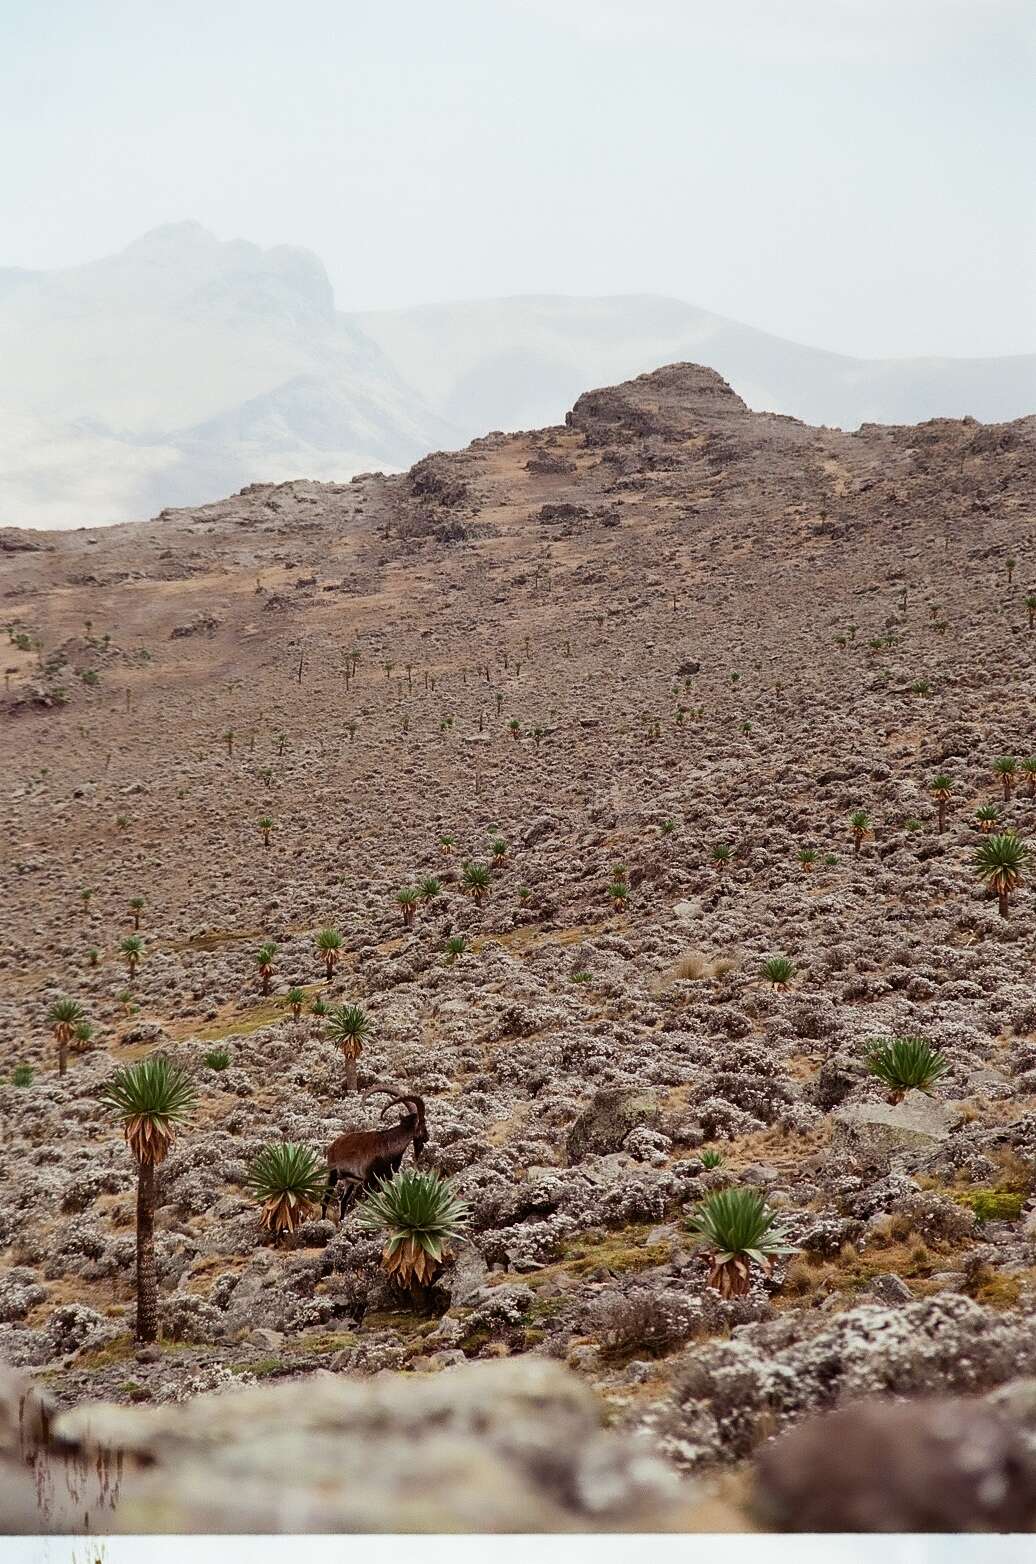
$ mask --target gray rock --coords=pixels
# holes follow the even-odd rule
[[[866,1291],[868,1296],[878,1303],[890,1306],[902,1303],[909,1303],[913,1301],[913,1295],[907,1285],[898,1275],[885,1273],[874,1277]]]
[[[843,1106],[832,1113],[833,1128],[832,1155],[850,1154],[870,1166],[885,1169],[900,1159],[922,1156],[932,1151],[947,1138],[960,1120],[959,1111],[950,1105],[935,1102],[923,1093],[910,1090],[899,1104],[868,1102]]]
[[[539,1532],[608,1529],[646,1531],[679,1527],[694,1493],[636,1441],[602,1432],[602,1408],[590,1388],[555,1362],[531,1357],[458,1366],[445,1374],[387,1374],[365,1382],[323,1374],[295,1383],[232,1389],[156,1406],[84,1405],[62,1415],[55,1426],[88,1463],[117,1451],[125,1458],[119,1500],[105,1528],[125,1532]]]
[[[488,1264],[480,1252],[471,1245],[466,1245],[459,1251],[449,1277],[451,1308],[470,1302],[485,1284],[488,1273]]]
[[[285,1339],[284,1333],[267,1327],[257,1327],[250,1332],[247,1339],[250,1344],[272,1352],[278,1351],[283,1347]]]
[[[578,1163],[591,1154],[605,1155],[619,1151],[629,1133],[640,1125],[653,1123],[657,1116],[657,1104],[653,1093],[622,1087],[600,1089],[590,1103],[570,1127],[567,1138],[567,1156],[570,1164]]]

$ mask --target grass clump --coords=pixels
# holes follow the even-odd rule
[[[761,975],[765,981],[771,984],[774,992],[784,992],[791,983],[796,973],[795,963],[785,956],[773,956],[763,962],[761,968]]]
[[[204,1056],[204,1062],[209,1069],[218,1072],[226,1070],[230,1064],[230,1055],[227,1049],[219,1047],[208,1050]]]

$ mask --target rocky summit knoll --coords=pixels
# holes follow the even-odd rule
[[[483,439],[396,476],[251,487],[220,503],[100,531],[0,533],[5,646],[0,1064],[0,1497],[7,1526],[260,1529],[1026,1528],[1036,1513],[1036,994],[1033,983],[1036,583],[1032,538],[1036,419],[829,430],[750,411],[714,371],[683,363],[579,398],[561,427]],[[432,1285],[403,1292],[385,1272],[378,1235],[318,1210],[274,1245],[248,1179],[258,1153],[281,1140],[322,1152],[342,1130],[385,1123],[369,1085],[421,1095],[429,1133],[420,1164],[449,1176],[471,1215]],[[157,1053],[189,1076],[196,1099],[156,1177],[159,1343],[133,1342],[136,1169],[104,1092],[113,1070]],[[733,1273],[694,1229],[704,1200],[726,1189],[757,1193],[777,1218],[787,1251]],[[321,1010],[344,1003],[366,1012],[357,1095]],[[61,1034],[58,1000],[81,1007]]]

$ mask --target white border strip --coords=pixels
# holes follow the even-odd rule
[[[4,1564],[186,1564],[343,1564],[354,1564],[361,1544],[363,1564],[486,1564],[487,1553],[495,1564],[528,1564],[533,1551],[538,1564],[639,1564],[648,1550],[653,1564],[752,1564],[1033,1564],[1036,1546],[1032,1537],[960,1536],[760,1536],[725,1535],[619,1535],[337,1536],[187,1536],[2,1538],[0,1544]]]

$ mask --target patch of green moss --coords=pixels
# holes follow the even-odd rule
[[[492,1339],[492,1331],[486,1327],[479,1327],[458,1340],[457,1345],[465,1354],[471,1356],[475,1354]]]
[[[201,1026],[192,1032],[193,1037],[206,1041],[218,1041],[234,1036],[244,1036],[284,1019],[291,1011],[285,1000],[274,997],[236,1015]]]
[[[438,1324],[438,1318],[405,1310],[383,1310],[366,1313],[363,1321],[364,1329],[391,1329],[402,1335],[411,1335],[424,1336]]]
[[[139,1346],[132,1334],[121,1335],[105,1345],[82,1352],[75,1360],[76,1367],[90,1370],[107,1368],[134,1358]],[[160,1351],[166,1354],[172,1354],[191,1349],[192,1344],[184,1341],[161,1340],[157,1344]]]
[[[551,1319],[561,1314],[565,1307],[565,1298],[558,1296],[552,1296],[541,1298],[536,1298],[526,1311],[529,1319],[540,1318]]]
[[[282,1358],[276,1357],[266,1357],[253,1362],[247,1362],[231,1365],[231,1372],[237,1375],[250,1374],[257,1378],[270,1377],[282,1372],[290,1371],[290,1365],[286,1364]]]
[[[132,1334],[125,1334],[102,1346],[82,1352],[76,1360],[76,1367],[91,1369],[101,1369],[125,1362],[134,1357],[137,1349],[137,1344]]]
[[[287,1345],[289,1350],[306,1356],[332,1354],[356,1345],[357,1337],[355,1332],[340,1332],[309,1336]]]
[[[562,1274],[583,1276],[603,1267],[617,1274],[631,1274],[666,1263],[671,1258],[672,1246],[669,1242],[645,1245],[642,1240],[656,1224],[632,1224],[631,1226],[610,1231],[602,1239],[582,1233],[573,1234],[561,1247],[559,1259],[537,1271],[520,1274],[517,1278],[511,1273],[497,1272],[489,1279],[489,1286],[506,1285],[517,1280],[535,1290]],[[564,1304],[558,1300],[556,1307],[560,1310]]]
[[[563,1250],[565,1268],[573,1274],[583,1275],[602,1267],[618,1274],[634,1273],[663,1264],[670,1259],[672,1250],[669,1244],[639,1245],[631,1244],[627,1236],[620,1233],[610,1237],[602,1243],[593,1246],[577,1245],[574,1252]]]
[[[1027,1197],[1021,1192],[1000,1188],[978,1187],[970,1189],[958,1189],[951,1191],[953,1200],[973,1210],[979,1221],[994,1220],[1017,1220],[1020,1216]]]
[[[215,930],[191,937],[187,940],[173,943],[171,948],[175,950],[188,950],[213,951],[226,944],[261,939],[263,935],[261,930],[230,931],[226,930]]]

